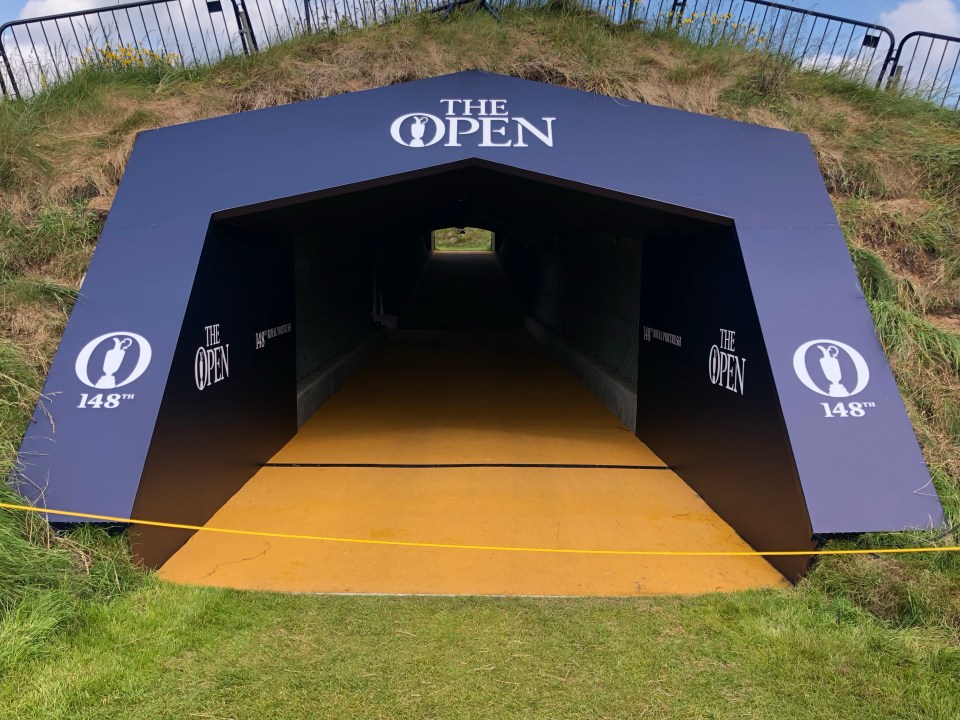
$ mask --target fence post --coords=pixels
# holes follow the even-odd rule
[[[886,84],[885,90],[891,90],[896,82],[898,82],[903,68],[898,62],[894,62]]]
[[[245,54],[249,55],[258,51],[258,46],[251,26],[249,21],[249,17],[244,0],[231,0],[239,30],[243,49]]]
[[[18,99],[22,97],[20,92],[4,47],[2,43],[2,34],[5,27],[0,27],[0,56],[6,69],[13,95]],[[3,81],[3,75],[0,71],[0,89],[5,97],[9,96],[5,83]]]
[[[881,89],[887,67],[894,57],[899,57],[899,48],[895,37],[892,32],[887,27],[878,26],[877,29],[888,36],[890,41],[890,46],[884,60],[874,89]]]
[[[904,45],[907,39],[908,35],[897,44],[895,52],[891,52],[891,56],[888,60],[890,67],[889,75],[885,64],[883,74],[887,76],[887,81],[883,89],[888,91],[892,89],[894,82],[898,80],[902,69],[900,65],[900,61]]]
[[[674,0],[671,12],[671,21],[680,27],[683,15],[685,11],[687,0]]]

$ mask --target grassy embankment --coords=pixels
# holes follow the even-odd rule
[[[792,591],[623,601],[292,597],[168,586],[130,567],[122,542],[87,530],[59,538],[23,514],[5,512],[0,515],[0,711],[3,717],[238,717],[621,717],[960,718],[960,556],[827,558]],[[88,73],[29,101],[0,103],[0,465],[9,468],[137,130],[473,68],[809,133],[937,487],[955,523],[960,511],[960,115],[849,83],[841,77],[795,71],[774,58],[729,47],[697,48],[670,37],[617,28],[582,12],[508,11],[500,25],[484,14],[413,17],[380,29],[301,39],[261,55],[191,72],[162,67]],[[870,536],[858,541],[866,547],[934,539]]]
[[[490,231],[477,228],[465,227],[467,228],[449,228],[437,230],[433,232],[434,249],[440,251],[487,251],[492,250],[492,235]]]

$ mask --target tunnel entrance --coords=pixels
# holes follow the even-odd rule
[[[210,520],[210,525],[335,535],[360,539],[495,546],[626,550],[643,546],[742,551],[750,546],[634,434],[635,418],[625,414],[625,396],[636,395],[642,245],[666,233],[671,239],[703,232],[730,232],[728,227],[479,167],[468,167],[222,220],[212,233],[224,243],[255,242],[264,235],[293,246],[299,432]],[[334,548],[311,542],[295,542],[278,558],[269,539],[226,537],[198,533],[161,568],[162,576],[179,581],[309,592],[536,594],[559,595],[691,592],[778,585],[783,577],[762,558],[636,558],[531,554],[368,545]],[[434,226],[448,223],[457,228],[482,224],[493,229],[490,251],[438,251]],[[594,388],[601,377],[610,384],[602,401],[571,372],[573,358],[590,362]]]
[[[343,533],[338,542],[313,542],[325,555],[286,564],[287,578],[342,561],[345,567],[415,565],[430,578],[481,576],[476,568],[500,568],[473,588],[478,592],[617,593],[670,586],[652,564],[602,565],[615,556],[372,545],[377,538],[485,545],[683,550],[674,528],[691,521],[699,547],[744,542],[768,555],[770,564],[791,580],[802,576],[818,543],[831,535],[943,526],[943,512],[869,313],[808,137],[486,73],[472,71],[140,133],[17,458],[13,483],[54,522],[73,522],[78,514],[129,519],[133,553],[146,565],[172,570],[206,533],[191,528],[244,521],[282,535]],[[435,230],[481,228],[493,233],[483,261],[436,251]],[[717,573],[740,577],[723,559],[686,566],[675,557],[662,560],[706,588]],[[235,554],[213,574],[251,565],[245,558],[297,552],[278,545]],[[302,501],[295,508],[243,498],[260,486]],[[383,549],[376,563],[351,551]],[[425,582],[432,592],[472,590]],[[379,591],[358,575],[351,587]]]

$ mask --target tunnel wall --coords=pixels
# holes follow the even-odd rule
[[[795,550],[811,546],[812,530],[763,335],[736,233],[729,228],[682,238],[648,237],[644,244],[640,304],[641,341],[638,354],[637,435],[755,548],[766,550]],[[809,557],[768,557],[783,574],[795,581],[805,573]]]
[[[369,239],[351,242],[346,238],[318,233],[296,237],[295,245],[295,281],[297,338],[296,359],[297,381],[302,380],[327,363],[337,355],[360,342],[372,329],[371,313],[375,271],[376,248]]]
[[[297,351],[296,355],[297,379],[302,380],[365,340],[372,330],[376,295],[385,315],[396,315],[413,289],[430,254],[423,236],[399,232],[386,238],[350,237],[320,233],[297,236],[295,247]]]
[[[398,315],[413,291],[429,257],[429,240],[426,236],[397,231],[385,237],[345,237],[335,234],[316,233],[297,236],[295,243],[295,281],[297,341],[297,422],[300,427],[373,355],[382,340],[384,332],[378,325]]]
[[[637,352],[639,341],[640,265],[642,242],[638,239],[597,232],[584,236],[565,235],[539,235],[522,233],[505,233],[498,241],[500,262],[522,311],[634,391],[637,383]]]
[[[812,531],[785,430],[775,388],[735,231],[724,229],[681,237],[650,235],[639,241],[597,232],[581,236],[563,235],[507,234],[500,243],[499,258],[522,310],[534,321],[533,333],[568,365],[627,424],[753,546],[772,549],[809,547]],[[730,354],[744,362],[751,392],[733,392],[710,382],[709,359],[721,328],[734,331]],[[790,578],[802,576],[807,558],[776,558],[771,561]],[[626,406],[624,389],[629,389],[636,404]],[[600,369],[582,366],[592,360]]]
[[[201,525],[260,468],[264,460],[281,448],[296,431],[293,248],[292,239],[279,237],[266,244],[261,234],[212,224],[206,238],[164,392],[163,402],[146,456],[132,517],[175,518],[181,523]],[[187,540],[191,532],[134,524],[130,537],[136,555],[148,566],[161,563]],[[110,455],[101,460],[108,466]]]
[[[385,238],[334,238],[317,233],[293,237],[279,233],[266,242],[261,232],[213,223],[206,238],[158,419],[141,478],[133,515],[175,517],[188,524],[202,524],[260,468],[263,462],[293,437],[298,425],[297,384],[311,373],[343,354],[353,355],[371,336],[374,278],[389,277],[382,291],[385,307],[400,304],[414,285],[429,254],[422,236],[398,235]],[[136,553],[147,565],[158,565],[187,540],[191,532],[133,525],[131,536]],[[335,375],[336,384],[324,400],[363,363],[355,362]]]

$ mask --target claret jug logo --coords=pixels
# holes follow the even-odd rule
[[[148,341],[139,334],[127,332],[111,332],[93,339],[83,347],[76,360],[75,371],[80,381],[89,387],[100,389],[112,389],[128,385],[143,375],[149,365],[152,355],[152,350]]]
[[[444,141],[444,147],[462,147],[464,142],[482,147],[529,147],[529,141],[539,142],[548,147],[553,147],[553,127],[554,117],[542,117],[535,123],[523,117],[512,117],[507,109],[507,101],[502,99],[440,99],[443,109],[443,116],[425,112],[411,112],[396,118],[391,125],[390,134],[396,143],[413,148],[425,148]]]
[[[849,345],[835,340],[825,339],[807,341],[796,350],[793,359],[793,364],[796,375],[807,388],[823,396],[839,398],[852,397],[865,389],[869,381],[869,369],[865,360],[859,352]]]

